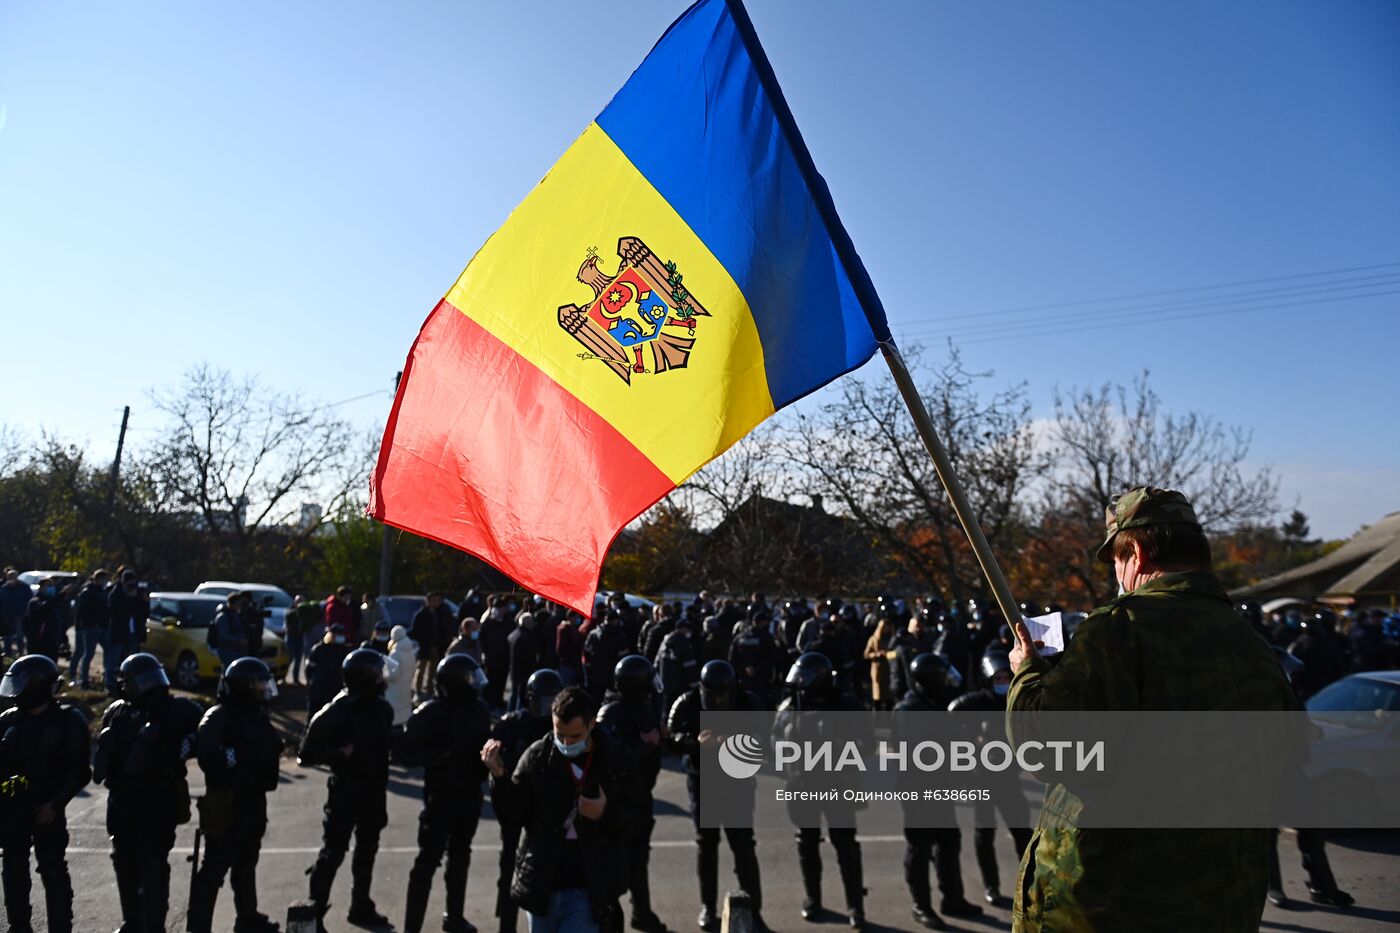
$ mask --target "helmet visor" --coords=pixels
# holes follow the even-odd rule
[[[702,686],[700,692],[702,710],[708,711],[728,711],[732,705],[732,691],[730,687],[716,688],[707,688]]]
[[[266,703],[278,696],[278,689],[275,681],[271,678],[260,678],[253,684],[253,690],[255,698],[261,703]]]
[[[556,693],[541,692],[531,694],[529,701],[529,708],[531,716],[538,718],[549,717]]]

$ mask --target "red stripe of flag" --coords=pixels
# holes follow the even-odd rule
[[[445,299],[434,310],[415,341],[387,427],[371,488],[370,512],[378,520],[477,555],[532,590],[545,590],[589,616],[602,561],[614,537],[625,525],[675,487],[671,480],[605,420]]]

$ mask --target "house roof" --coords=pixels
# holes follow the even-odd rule
[[[1393,512],[1359,532],[1340,547],[1318,559],[1236,591],[1235,596],[1289,595],[1310,596],[1324,595],[1348,596],[1369,591],[1372,585],[1400,568],[1400,512]]]

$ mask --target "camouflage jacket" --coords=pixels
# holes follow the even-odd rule
[[[1178,931],[1238,933],[1258,931],[1267,883],[1268,830],[1093,829],[1076,825],[1082,802],[1061,783],[1048,790],[1035,837],[1024,855],[1013,902],[1014,933],[1086,933],[1090,931]],[[1008,700],[1008,728],[1012,712],[1102,710],[1279,710],[1295,708],[1288,684],[1267,643],[1234,611],[1226,593],[1211,572],[1165,573],[1095,611],[1081,623],[1066,650],[1056,658],[1027,658],[1015,675]]]

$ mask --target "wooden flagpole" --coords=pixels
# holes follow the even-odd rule
[[[1020,609],[980,527],[908,369],[890,333],[878,295],[840,219],[826,185],[813,161],[742,1],[723,0],[751,60],[819,214],[865,314],[939,476],[1007,623],[1012,626],[1021,619]]]
[[[880,343],[881,350],[914,421],[916,428],[932,459],[939,479],[946,491],[958,520],[970,541],[977,559],[1008,625],[1013,625],[1022,619],[1019,606],[982,530],[942,443],[938,437],[931,417],[896,344],[891,338]]]

